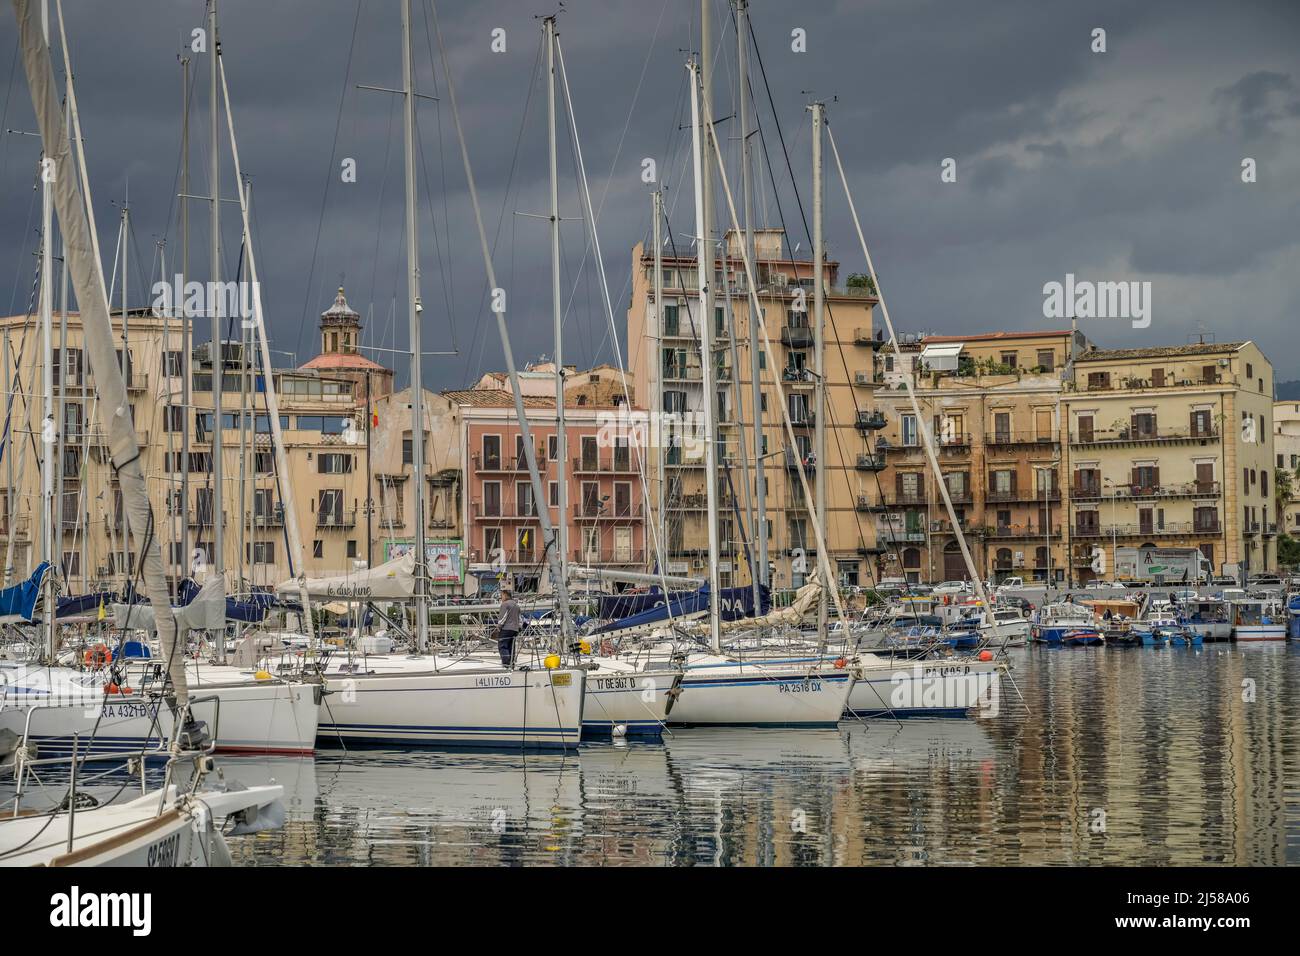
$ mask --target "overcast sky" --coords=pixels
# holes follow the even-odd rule
[[[809,249],[793,186],[807,207],[811,193],[809,99],[824,99],[894,321],[901,329],[954,333],[1063,326],[1043,317],[1043,284],[1064,279],[1152,282],[1151,325],[1141,331],[1124,319],[1084,320],[1082,330],[1101,345],[1181,344],[1203,329],[1221,341],[1254,338],[1273,361],[1280,379],[1300,378],[1300,226],[1300,4],[1294,0],[1054,2],[1050,0],[856,0],[824,4],[754,0],[750,12],[766,77],[752,64],[762,135],[756,190],[760,224],[787,225],[803,256]],[[343,278],[351,304],[367,318],[366,344],[407,378],[400,98],[355,87],[401,84],[399,3],[391,0],[220,0],[220,26],[243,167],[252,181],[256,252],[274,347],[305,361],[317,352],[317,319]],[[683,64],[699,35],[697,0],[566,0],[559,27],[621,343],[628,297],[631,246],[650,231],[650,187],[641,181],[642,158],[656,159],[678,249],[688,248],[693,215]],[[173,269],[181,253],[176,201],[181,109],[179,52],[204,12],[203,0],[64,0],[100,241],[111,266],[121,200],[129,194],[132,213],[132,305],[147,305],[160,239]],[[549,241],[543,214],[548,209],[545,89],[537,65],[542,3],[442,1],[439,12],[500,282],[506,288],[514,353],[521,361],[551,353]],[[426,352],[429,387],[461,387],[484,371],[503,368],[437,46],[426,20],[429,0],[414,0],[417,85],[432,98],[418,105],[421,268]],[[567,363],[617,361],[581,214],[567,120],[561,112],[560,163]],[[39,237],[38,140],[10,133],[0,138],[0,309],[27,309]],[[9,3],[0,12],[0,128],[34,128]],[[828,158],[827,221],[830,254],[850,273],[864,267],[839,184]],[[736,45],[728,3],[712,0],[717,61],[715,115],[734,110]],[[195,82],[192,140],[192,192],[208,192],[207,55],[192,54]],[[190,260],[193,277],[208,278],[208,203],[191,202]],[[239,235],[237,206],[222,207],[227,278],[234,273]],[[235,181],[223,135],[222,191],[231,197]],[[340,182],[343,159],[356,160],[357,182]],[[1244,158],[1256,161],[1257,182],[1242,183]],[[956,160],[956,183],[940,181],[946,158]],[[794,29],[806,31],[807,53],[791,50]],[[505,30],[505,53],[489,49],[496,28]],[[1096,28],[1105,29],[1106,52],[1092,52]],[[736,142],[725,145],[734,178]]]

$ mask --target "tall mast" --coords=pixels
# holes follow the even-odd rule
[[[661,190],[657,189],[653,193],[652,207],[654,258],[654,281],[655,322],[657,345],[651,367],[652,379],[655,385],[654,403],[651,412],[658,418],[663,410],[663,356],[664,322],[662,237],[663,195]],[[652,436],[657,436],[654,443],[657,472],[657,495],[656,508],[651,520],[660,521],[661,527],[665,526],[665,453],[661,426],[651,431]],[[667,569],[660,566],[659,573],[666,573]]]
[[[758,557],[755,593],[755,616],[760,613],[759,584],[766,586],[769,582],[769,562],[766,502],[766,468],[763,445],[761,366],[761,351],[758,316],[750,314],[748,324],[751,373],[754,457],[756,476],[754,533]],[[754,254],[750,168],[751,164],[748,122],[749,97],[747,57],[748,17],[748,0],[737,0],[737,54],[741,148],[742,212],[744,220],[744,255],[751,260]]]
[[[815,414],[814,431],[816,464],[815,475],[815,495],[816,521],[819,527],[827,531],[826,516],[826,408],[824,356],[825,346],[825,295],[823,266],[825,259],[823,227],[822,132],[824,121],[824,103],[816,102],[812,105],[813,121],[812,158],[813,164],[813,234]],[[828,592],[833,583],[826,581],[820,591],[818,605],[818,634],[825,635],[828,618]],[[830,569],[830,553],[821,566]]]
[[[709,606],[710,645],[714,653],[720,652],[720,596],[717,482],[716,419],[717,411],[713,364],[714,328],[711,312],[711,261],[705,228],[704,184],[708,175],[702,168],[702,131],[701,127],[699,69],[692,61],[688,66],[691,78],[692,139],[697,230],[697,264],[700,304],[705,316],[702,320],[702,365],[707,521],[710,596]]]
[[[424,504],[424,436],[422,394],[421,304],[419,290],[419,269],[416,230],[416,187],[414,157],[414,84],[411,35],[411,0],[402,0],[405,187],[405,220],[408,275],[409,345],[411,352],[412,429],[415,529],[415,590],[417,621],[417,647],[420,654],[427,650],[428,638]]]
[[[560,232],[556,116],[556,66],[555,61],[556,19],[553,14],[544,19],[544,32],[547,49],[548,99],[548,145],[549,149],[552,297],[556,402],[558,525],[556,529],[560,575],[567,583],[568,526],[567,505],[567,439],[565,421],[565,382],[562,343],[563,339],[560,276]],[[572,611],[566,604],[559,608],[562,620],[567,620]],[[538,509],[549,507],[549,501],[536,502]]]
[[[184,305],[184,293],[189,261],[189,224],[188,201],[190,193],[189,178],[189,153],[190,107],[189,99],[190,59],[182,55],[182,158],[180,198],[181,236],[181,256],[177,287],[174,291],[181,323],[182,354],[181,358],[182,390],[181,451],[180,474],[181,505],[179,510],[181,530],[180,562],[175,571],[178,579],[186,574],[190,557],[189,516],[190,512],[189,478],[190,430],[193,414],[191,396],[192,372],[191,366],[193,318]]]
[[[41,168],[42,190],[42,222],[40,308],[42,332],[42,347],[44,399],[41,431],[43,443],[41,537],[41,559],[54,565],[53,493],[56,448],[50,432],[58,427],[54,420],[53,351],[52,312],[53,307],[52,258],[53,203],[49,151],[43,149]],[[45,577],[45,649],[51,657],[54,650],[53,573]],[[45,45],[49,45],[49,15],[48,0],[41,0],[41,26]]]
[[[221,309],[210,307],[214,304],[209,302],[211,319],[213,425],[212,432],[212,455],[213,501],[212,506],[213,546],[212,567],[225,583],[223,515],[223,417],[222,402],[224,367],[224,356],[221,341]],[[210,281],[218,283],[220,274],[220,216],[219,153],[218,60],[220,49],[217,27],[217,0],[210,0],[209,14],[210,108],[210,175],[211,201],[210,234]],[[225,627],[218,629],[216,637],[217,660],[225,659]]]

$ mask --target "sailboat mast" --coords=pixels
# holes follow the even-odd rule
[[[416,190],[414,148],[414,87],[410,0],[402,0],[404,127],[405,215],[409,324],[409,345],[411,352],[412,457],[414,480],[415,542],[415,593],[417,620],[417,649],[424,654],[428,644],[428,622],[426,584],[426,554],[424,508],[424,437],[422,389],[421,303],[419,289],[419,269],[416,230]]]
[[[758,564],[754,590],[755,616],[761,612],[760,587],[769,584],[769,562],[766,501],[766,468],[763,445],[761,366],[761,346],[759,340],[758,317],[750,314],[748,325],[751,373],[754,459],[756,472],[753,531],[757,543]],[[748,0],[737,0],[737,56],[741,150],[742,209],[744,231],[744,255],[752,259],[754,252],[752,216],[752,188],[750,174],[751,164],[748,120],[749,100],[748,69]]]
[[[698,66],[692,61],[688,66],[691,79],[692,140],[697,230],[697,266],[700,304],[703,315],[701,320],[702,340],[702,370],[708,551],[709,555],[709,612],[710,646],[715,653],[720,652],[720,596],[716,442],[716,400],[713,363],[714,329],[711,314],[711,283],[708,273],[711,267],[707,241],[704,184],[707,175],[702,168],[702,132],[700,118],[700,87]]]
[[[222,347],[219,310],[209,303],[211,322],[213,424],[212,429],[212,460],[213,498],[211,519],[213,524],[213,546],[212,567],[224,582],[225,566],[223,516],[223,399],[224,351]],[[211,206],[210,229],[210,281],[219,282],[220,264],[219,114],[218,97],[218,59],[220,52],[217,23],[217,1],[210,0],[209,11],[210,113],[210,170]],[[216,654],[218,660],[225,660],[225,627],[216,633]]]
[[[548,139],[550,184],[550,222],[555,381],[556,399],[557,488],[558,524],[556,531],[560,574],[567,584],[568,552],[567,481],[567,439],[565,419],[565,379],[563,361],[563,344],[560,263],[560,231],[556,114],[556,19],[554,14],[543,19],[547,52]],[[567,603],[559,608],[562,620],[568,620],[571,610]],[[538,508],[548,508],[549,501],[536,502]]]
[[[664,318],[662,237],[663,195],[660,189],[653,191],[652,204],[654,259],[654,271],[653,275],[657,338],[653,374],[655,393],[652,412],[662,423],[664,366],[663,362]],[[665,484],[665,451],[661,424],[650,431],[654,445],[657,471],[657,495],[656,508],[651,520],[660,521],[660,527],[666,527],[664,510],[666,493]],[[666,573],[667,569],[659,566],[659,573]]]
[[[52,315],[53,303],[52,258],[53,202],[49,168],[51,160],[47,152],[43,151],[41,167],[42,193],[42,222],[40,312],[42,333],[43,389],[42,439],[43,443],[41,536],[41,556],[43,561],[54,563],[53,496],[54,490],[55,447],[51,432],[56,426],[54,420],[53,347]],[[48,655],[52,655],[54,650],[53,573],[45,577],[45,647]],[[41,26],[45,45],[49,45],[49,0],[41,0]]]
[[[177,287],[174,292],[181,323],[182,354],[181,358],[182,394],[180,484],[180,526],[181,546],[178,566],[175,570],[178,579],[185,575],[190,553],[189,520],[189,477],[190,429],[193,416],[191,396],[192,375],[191,366],[193,318],[184,305],[184,293],[189,261],[189,220],[188,203],[190,192],[189,169],[190,104],[189,100],[190,62],[189,57],[181,57],[182,77],[182,156],[180,200],[181,235],[181,260]]]
[[[827,530],[826,515],[826,449],[825,338],[825,294],[823,266],[825,259],[823,220],[823,202],[824,196],[822,150],[824,103],[816,102],[812,105],[813,123],[812,155],[813,165],[813,238],[815,409],[814,433],[815,449],[815,505],[817,526]],[[831,584],[828,580],[819,593],[817,626],[819,635],[825,635],[828,620],[828,590]],[[823,566],[830,568],[830,554]]]

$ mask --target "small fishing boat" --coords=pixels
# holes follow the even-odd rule
[[[1093,613],[1089,607],[1071,602],[1061,602],[1053,604],[1045,604],[1035,612],[1031,625],[1031,639],[1035,642],[1055,646],[1087,646],[1104,644],[1104,638],[1101,631],[1094,623]]]
[[[1241,642],[1270,641],[1284,641],[1287,637],[1287,617],[1278,601],[1270,598],[1256,598],[1248,597],[1231,602],[1234,640]]]
[[[1232,630],[1231,608],[1228,602],[1220,598],[1205,596],[1199,596],[1191,599],[1180,601],[1177,608],[1179,621],[1193,630],[1206,642],[1227,641],[1231,640]]]

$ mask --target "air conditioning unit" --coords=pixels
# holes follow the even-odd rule
[[[698,559],[693,560],[691,566],[693,570],[703,570],[705,567],[705,561]]]
[[[774,272],[769,275],[770,284],[775,287],[785,287],[789,285],[789,278],[787,274],[782,272]]]

